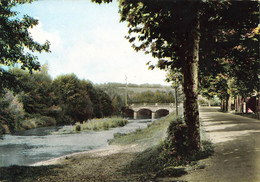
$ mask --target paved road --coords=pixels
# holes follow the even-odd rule
[[[201,108],[200,115],[202,121],[202,126],[210,139],[211,139],[215,146],[215,153],[210,158],[200,161],[205,164],[205,169],[199,169],[177,179],[191,182],[195,181],[204,182],[260,182],[260,121],[231,114],[218,112],[218,108]]]

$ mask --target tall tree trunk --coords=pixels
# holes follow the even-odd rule
[[[234,100],[235,108],[235,112],[239,111],[238,110],[238,96],[234,96]]]
[[[242,109],[241,106],[242,108],[241,103],[241,96],[238,96],[238,107],[237,105],[238,109],[237,112],[240,113],[242,113]]]
[[[224,109],[224,100],[221,96],[221,111],[224,111],[225,107]]]
[[[223,104],[224,106],[223,111],[226,112],[227,110],[227,105],[226,98],[223,99]]]
[[[190,152],[194,151],[199,153],[200,149],[200,142],[199,121],[198,98],[198,72],[199,50],[199,45],[200,37],[199,30],[200,32],[199,11],[199,2],[195,8],[197,8],[197,12],[194,12],[194,15],[191,14],[194,18],[190,28],[191,28],[187,36],[187,55],[183,69],[183,79],[184,77],[183,88],[185,97],[184,100],[184,118],[187,125],[188,133],[188,144]]]
[[[227,111],[226,109],[227,112],[231,112],[232,108],[231,107],[232,102],[231,95],[228,94],[226,100],[226,107]]]

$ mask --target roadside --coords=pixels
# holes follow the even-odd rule
[[[213,156],[212,156],[199,162],[205,166],[205,169],[201,169],[193,171],[189,171],[187,175],[173,179],[176,180],[194,182],[198,181],[201,182],[246,182],[260,182],[260,121],[255,119],[247,118],[232,114],[217,112],[218,108],[201,108],[201,117],[203,121],[203,128],[205,128],[207,134],[215,146]],[[174,180],[166,177],[165,179],[161,179],[161,181],[169,181]]]

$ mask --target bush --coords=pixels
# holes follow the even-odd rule
[[[43,116],[39,118],[39,122],[43,124],[43,126],[52,126],[56,125],[56,120],[54,118],[46,116]]]
[[[40,116],[20,122],[20,129],[25,129],[25,130],[41,127],[52,126],[56,125],[56,120],[54,118],[46,116]]]
[[[213,153],[213,150],[212,143],[204,139],[201,143],[202,147],[202,151],[199,152],[195,151],[191,151],[188,145],[189,144],[188,139],[188,130],[187,126],[181,118],[177,118],[177,119],[171,122],[169,126],[167,134],[167,138],[163,141],[162,148],[160,155],[161,162],[164,167],[175,166],[185,165],[193,163],[193,162],[202,158],[206,158],[207,157]]]
[[[76,125],[76,129],[75,127],[76,131],[81,131],[81,126],[80,125]]]
[[[187,127],[183,122],[181,118],[177,118],[177,119],[171,122],[168,129],[168,135],[167,137],[163,143],[162,151],[160,155],[160,157],[162,160],[163,165],[168,166],[172,166],[170,165],[176,166],[181,165],[186,162],[190,160],[192,160],[190,155],[191,151],[189,151],[188,144],[188,138],[187,136],[188,132]]]
[[[0,135],[2,135],[8,133],[7,129],[6,131],[6,126],[1,124],[0,122]]]

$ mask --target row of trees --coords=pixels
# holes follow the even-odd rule
[[[1,105],[5,104],[5,108],[4,106],[0,108],[2,114],[0,120],[10,126],[10,130],[16,129],[13,126],[19,126],[18,122],[22,122],[31,118],[35,118],[45,116],[47,116],[55,119],[57,124],[72,124],[78,121],[83,121],[92,118],[99,118],[109,116],[116,110],[113,106],[110,97],[105,92],[98,88],[95,88],[91,82],[78,79],[76,75],[72,74],[60,76],[53,80],[51,78],[47,71],[47,66],[42,66],[41,71],[37,71],[32,74],[26,71],[16,68],[10,70],[9,73],[14,76],[16,83],[18,83],[14,90],[6,90],[7,93],[2,95],[1,100]],[[14,105],[19,108],[20,113],[16,113],[10,114]],[[10,116],[18,117],[17,120],[10,118]],[[5,117],[9,112],[9,119]],[[9,98],[11,94],[13,97]]]
[[[138,93],[137,93],[132,97],[129,98],[128,101],[130,104],[133,103],[174,103],[175,101],[174,94],[172,92],[168,92],[162,91],[157,90],[156,92],[149,91]]]
[[[157,65],[151,65],[150,68],[158,67],[165,70],[180,71],[183,77],[182,87],[184,94],[184,119],[187,126],[188,142],[188,151],[197,153],[201,150],[199,128],[198,92],[201,91],[206,95],[210,96],[216,94],[222,98],[229,98],[231,94],[231,88],[237,88],[237,92],[247,94],[259,91],[259,34],[255,30],[259,23],[259,1],[230,1],[226,0],[220,1],[201,0],[193,1],[183,1],[179,0],[169,1],[151,1],[147,0],[137,1],[121,0],[119,3],[119,12],[121,17],[121,21],[127,22],[129,30],[127,38],[137,52],[142,50],[158,59]],[[107,3],[113,0],[92,0],[98,3]]]

